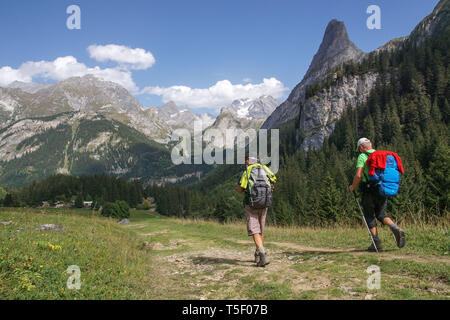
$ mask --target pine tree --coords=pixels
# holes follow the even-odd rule
[[[81,193],[78,193],[75,200],[75,204],[74,204],[76,208],[83,208],[83,199]]]
[[[322,218],[325,222],[327,224],[338,221],[341,219],[343,211],[342,208],[342,197],[340,191],[338,190],[334,181],[329,172],[324,181],[320,194],[321,198],[321,202],[319,211]]]
[[[437,206],[442,214],[448,209],[448,203],[450,195],[450,153],[448,144],[443,141],[440,141],[436,148],[427,173],[428,189],[426,195],[428,204],[431,206]]]

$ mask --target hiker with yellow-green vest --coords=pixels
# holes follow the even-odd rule
[[[267,256],[267,253],[264,248],[264,237],[263,233],[268,209],[272,202],[272,194],[276,180],[274,173],[266,166],[259,163],[257,158],[246,156],[245,160],[246,164],[246,169],[241,175],[238,182],[237,191],[240,195],[245,192],[244,205],[247,218],[247,230],[248,236],[252,236],[256,246],[255,257],[255,262],[258,267],[264,267],[270,262]]]

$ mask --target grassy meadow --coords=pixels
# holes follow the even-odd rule
[[[245,223],[222,224],[208,221],[168,218],[151,211],[132,211],[129,224],[118,224],[117,220],[101,217],[89,210],[0,208],[0,222],[13,222],[8,225],[0,224],[0,299],[302,299],[450,299],[450,231],[448,222],[432,225],[402,225],[407,235],[407,246],[398,250],[388,228],[379,228],[385,251],[379,254],[364,252],[371,241],[364,227],[320,228],[289,228],[267,227],[265,231],[266,246],[271,262],[266,268],[256,268],[253,262],[254,245],[246,233]],[[380,289],[369,289],[366,282],[370,275],[365,271],[374,264],[381,269]],[[80,268],[81,289],[68,289],[67,283],[70,276],[66,269],[74,264]],[[39,231],[34,228],[43,224],[55,224],[65,227],[64,231]]]

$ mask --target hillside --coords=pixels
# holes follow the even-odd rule
[[[263,269],[255,268],[253,261],[254,246],[247,238],[244,223],[223,225],[212,222],[171,219],[143,211],[133,211],[130,224],[120,225],[115,221],[93,215],[88,210],[74,211],[52,210],[14,210],[5,208],[0,210],[0,221],[13,223],[9,225],[0,224],[0,295],[6,299],[219,299],[402,299],[449,299],[449,252],[448,229],[434,225],[402,225],[408,234],[408,246],[399,251],[388,231],[381,230],[380,235],[387,247],[385,252],[376,255],[363,251],[369,239],[363,227],[354,228],[343,227],[338,229],[284,228],[268,227],[266,231],[266,246],[273,262]],[[369,276],[365,269],[374,264],[378,265],[382,270],[380,291],[367,289],[366,281]],[[69,275],[65,272],[71,264],[80,267],[81,290],[69,290],[66,286]],[[36,226],[50,223],[62,226],[64,231],[36,231]]]
[[[128,177],[139,177],[146,181],[151,177],[160,177],[163,169],[170,175],[171,162],[169,151],[163,146],[151,140],[141,133],[117,121],[107,119],[102,116],[97,116],[89,118],[79,118],[76,113],[68,112],[44,118],[36,118],[17,121],[0,130],[0,136],[3,142],[2,157],[0,164],[0,184],[17,187],[56,173],[69,173],[74,175],[104,173]],[[6,139],[10,144],[6,145]],[[25,134],[25,130],[30,134]]]

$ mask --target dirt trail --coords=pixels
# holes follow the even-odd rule
[[[216,285],[220,285],[220,290],[208,290],[204,291],[199,299],[241,299],[245,298],[237,288],[242,280],[248,277],[254,277],[255,283],[271,283],[280,284],[287,280],[290,281],[291,289],[296,293],[307,290],[316,290],[326,288],[332,286],[331,281],[327,274],[315,275],[309,278],[308,273],[291,270],[291,272],[286,272],[288,266],[294,265],[296,262],[288,258],[284,250],[270,250],[270,264],[264,269],[256,267],[253,258],[254,249],[252,248],[242,250],[234,249],[227,249],[215,247],[211,247],[205,250],[189,251],[160,257],[164,265],[171,266],[170,271],[168,267],[165,272],[174,276],[187,276],[189,280],[188,285],[201,289],[210,287]]]
[[[161,295],[169,298],[204,299],[227,299],[286,298],[293,297],[311,299],[375,299],[384,297],[381,292],[368,292],[366,288],[366,265],[353,259],[348,260],[339,253],[352,256],[376,256],[385,261],[401,259],[423,263],[439,263],[450,264],[450,259],[445,257],[409,255],[396,249],[378,254],[370,254],[365,251],[354,248],[342,249],[306,246],[291,242],[268,241],[268,253],[271,263],[265,268],[257,268],[254,262],[254,245],[252,240],[225,238],[220,243],[190,236],[180,238],[180,233],[172,234],[169,228],[146,233],[142,229],[146,226],[146,222],[127,225],[136,230],[143,241],[143,249],[152,253],[153,270],[159,279],[164,279],[161,285]],[[448,287],[441,280],[431,279],[424,288],[419,283],[416,289],[447,297]],[[409,274],[396,274],[388,276],[398,282],[397,286],[406,289],[405,284],[409,282]],[[236,244],[244,244],[246,247],[236,247]]]
[[[360,250],[355,248],[347,249],[338,249],[319,247],[313,247],[305,246],[298,244],[294,243],[278,242],[270,242],[270,244],[281,247],[297,250],[301,252],[322,253],[351,253],[356,255],[360,255],[367,254],[367,250]],[[385,251],[380,253],[379,252],[379,257],[384,260],[403,259],[410,260],[421,263],[433,262],[436,263],[445,263],[450,264],[450,258],[431,256],[418,256],[408,255],[402,254],[397,251]],[[226,240],[242,244],[252,244],[253,242],[249,240],[242,240],[228,239]]]

